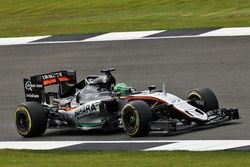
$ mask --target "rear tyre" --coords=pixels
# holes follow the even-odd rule
[[[33,137],[42,135],[45,131],[47,127],[47,116],[44,110],[44,109],[39,103],[35,102],[27,102],[21,104],[17,107],[14,115],[14,119],[16,127],[17,132],[22,136],[25,137]]]
[[[129,136],[133,137],[137,137],[149,135],[148,134],[150,130],[149,123],[152,119],[152,112],[149,106],[146,102],[137,100],[136,101],[132,101],[125,105],[122,110],[121,115],[122,124],[125,131]]]
[[[218,109],[219,108],[219,104],[217,98],[212,90],[208,88],[197,88],[199,89],[195,89],[189,92],[188,97],[189,100],[197,102],[196,103],[196,107],[201,109],[206,112],[212,110]]]

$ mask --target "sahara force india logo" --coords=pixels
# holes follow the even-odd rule
[[[33,91],[33,88],[41,88],[44,86],[41,84],[32,84],[31,81],[27,81],[25,84],[25,89],[28,91]]]
[[[82,117],[88,115],[93,114],[97,112],[100,112],[100,101],[92,101],[94,102],[89,102],[83,105],[79,108],[75,110],[75,117]]]

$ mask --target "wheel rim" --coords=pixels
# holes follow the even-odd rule
[[[28,131],[29,127],[29,120],[26,114],[24,113],[17,113],[17,117],[16,122],[17,127],[20,131],[24,132]]]
[[[194,106],[203,111],[206,112],[207,110],[205,99],[203,98],[199,95],[197,95],[196,93],[191,95],[190,94],[189,98],[191,101],[195,101],[196,104]]]
[[[200,105],[203,106],[205,106],[205,102],[204,99],[194,95],[190,97],[190,100],[195,101]]]
[[[132,132],[136,129],[136,115],[134,111],[133,110],[129,110],[124,116],[124,123],[127,130],[127,131]]]

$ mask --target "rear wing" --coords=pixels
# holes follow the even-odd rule
[[[77,79],[76,78],[76,71],[57,71],[59,72],[55,72],[44,74],[32,76],[29,78],[24,78],[23,80],[25,93],[25,97],[26,101],[35,101],[41,103],[45,102],[49,103],[49,96],[57,96],[56,98],[64,97],[69,96],[74,94],[76,90]],[[50,85],[54,85],[57,84],[58,86],[58,91],[56,92],[45,92],[45,87]]]

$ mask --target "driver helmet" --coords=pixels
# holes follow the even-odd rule
[[[129,94],[129,87],[124,83],[120,83],[116,84],[114,88],[114,92],[119,92],[121,96],[128,96]]]

